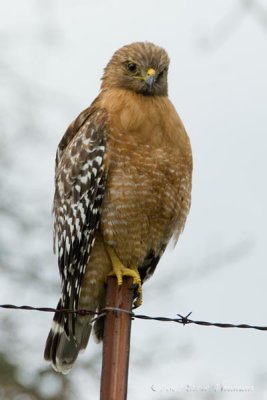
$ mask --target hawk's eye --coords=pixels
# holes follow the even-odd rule
[[[135,63],[129,62],[127,65],[128,70],[133,73],[137,71],[137,65]]]

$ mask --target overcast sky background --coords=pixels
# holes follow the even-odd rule
[[[138,313],[175,317],[176,313],[186,314],[192,310],[192,319],[267,325],[267,259],[266,252],[267,156],[267,78],[267,5],[264,1],[202,0],[130,1],[114,0],[45,0],[10,0],[0,3],[0,108],[1,126],[0,139],[2,163],[0,174],[5,200],[10,212],[24,217],[28,230],[18,230],[14,220],[1,216],[0,240],[6,252],[3,264],[15,268],[14,279],[4,277],[0,284],[0,303],[10,303],[55,306],[59,295],[59,278],[55,259],[52,255],[52,219],[50,214],[53,192],[54,159],[56,147],[68,125],[98,94],[101,75],[104,67],[116,49],[131,42],[148,40],[166,48],[171,59],[169,78],[169,95],[185,125],[192,143],[194,162],[192,206],[185,230],[175,250],[167,250],[153,278],[144,286],[144,302]],[[267,333],[258,331],[234,330],[192,326],[185,327],[157,322],[135,320],[132,327],[131,353],[129,383],[129,399],[147,400],[210,399],[265,399],[267,394]],[[17,313],[10,317],[14,324],[19,322],[18,339],[6,338],[3,324],[0,333],[0,347],[14,346],[13,359],[21,366],[24,379],[30,379],[31,371],[43,367],[42,353],[52,316],[31,313],[22,315]],[[93,399],[98,397],[98,379],[74,368],[72,373],[77,385],[73,399],[87,399],[89,390]],[[214,393],[211,387],[219,384],[233,387],[254,385],[254,393]],[[100,375],[101,346],[96,346],[91,339],[86,353],[77,360],[95,357]],[[19,277],[27,267],[29,258],[36,261],[36,270],[26,289]],[[207,394],[178,391],[186,385],[204,385],[210,388]],[[35,279],[34,274],[41,278],[44,285]],[[169,393],[167,388],[173,388],[177,393]],[[150,388],[156,384],[156,392]],[[51,281],[57,282],[52,288]]]

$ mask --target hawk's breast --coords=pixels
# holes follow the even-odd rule
[[[109,136],[107,142],[107,154],[108,176],[101,217],[101,229],[105,242],[113,247],[121,260],[126,265],[138,265],[142,263],[148,252],[152,250],[157,254],[175,232],[179,234],[184,225],[190,204],[191,174],[191,155],[189,142],[180,119],[168,99],[164,98],[164,104],[147,104],[147,98],[144,104],[139,104],[132,101],[125,104],[134,104],[130,107],[125,107],[119,112],[111,114]]]

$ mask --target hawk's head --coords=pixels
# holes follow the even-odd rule
[[[137,93],[145,95],[157,95],[166,96],[168,91],[167,82],[167,75],[169,63],[169,57],[164,49],[148,42],[137,42],[125,46],[116,51],[104,70],[103,80],[101,88],[106,89],[114,87],[131,90]]]

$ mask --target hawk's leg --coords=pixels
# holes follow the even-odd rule
[[[140,275],[138,270],[136,266],[132,266],[128,268],[124,266],[120,260],[111,246],[106,245],[106,248],[110,257],[112,263],[112,267],[113,269],[110,273],[109,275],[116,276],[117,278],[118,285],[122,285],[123,277],[124,276],[128,276],[133,278],[133,284],[138,286],[137,291],[137,298],[134,304],[136,308],[142,304],[142,288]]]

